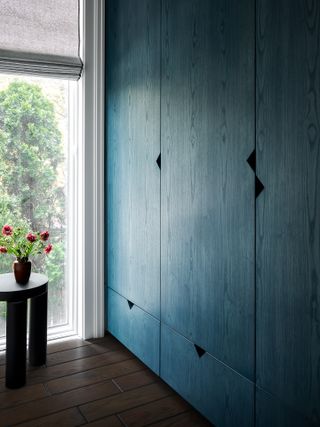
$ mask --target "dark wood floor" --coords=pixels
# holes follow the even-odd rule
[[[54,342],[48,345],[48,358],[46,367],[30,368],[27,373],[27,386],[17,390],[9,390],[5,388],[4,380],[5,370],[5,352],[0,353],[0,426],[4,427],[17,425],[26,427],[45,426],[77,426],[84,425],[98,427],[102,426],[113,427],[153,425],[157,427],[178,426],[211,426],[170,388],[148,369],[112,336],[109,335],[102,339],[86,341],[75,339],[63,342]]]

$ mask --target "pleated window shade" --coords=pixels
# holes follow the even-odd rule
[[[79,53],[80,46],[79,27],[79,0],[0,0],[0,72],[41,75],[79,80],[82,69],[82,63]]]

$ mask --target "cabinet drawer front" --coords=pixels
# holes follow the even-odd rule
[[[140,359],[151,369],[158,374],[159,372],[159,340],[160,330],[159,321],[135,305],[132,305],[129,301],[112,290],[108,287],[108,331],[112,334]]]
[[[161,328],[161,377],[198,410],[213,423],[220,427],[248,427],[253,426],[253,414],[254,388],[252,383],[205,352],[200,358],[193,343],[163,324]]]
[[[316,421],[313,423],[301,414],[294,408],[290,407],[282,402],[274,396],[257,387],[256,396],[256,427],[270,427],[268,426],[277,427],[315,427],[318,425]]]

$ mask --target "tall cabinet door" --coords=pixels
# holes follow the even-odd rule
[[[257,426],[266,427],[270,421],[273,427],[306,426],[320,426],[320,5],[319,1],[281,0],[257,0],[257,172],[266,189],[257,200],[257,383],[259,388],[257,395]]]
[[[254,175],[246,160],[254,149],[254,0],[163,0],[162,15],[162,60],[161,135],[162,166],[161,173],[161,320],[167,325],[243,376],[253,380],[254,358]]]
[[[160,0],[109,0],[108,4],[107,39],[107,208],[108,234],[107,260],[108,272],[108,287],[155,317],[159,319],[160,305],[160,172],[156,162],[160,149]]]

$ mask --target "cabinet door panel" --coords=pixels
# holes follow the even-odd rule
[[[138,4],[131,0],[109,0],[108,6],[107,87],[107,205],[108,239],[107,261],[108,269],[108,286],[136,303],[159,318],[160,282],[160,172],[156,162],[160,149],[160,74],[160,0],[139,0]]]
[[[162,8],[162,54],[161,145],[162,149],[161,192],[161,315],[164,322],[204,348],[216,357],[248,377],[253,378],[254,353],[254,174],[246,161],[254,147],[254,0],[215,0],[164,0]]]
[[[250,427],[254,426],[253,415],[253,406],[254,384],[206,353],[199,357],[193,343],[168,327],[164,325],[161,329],[161,377],[198,410],[217,426],[222,427]]]
[[[257,387],[256,394],[256,427],[315,427],[319,424],[313,424],[295,409],[287,406],[282,402],[280,400],[258,388]]]
[[[320,213],[320,44],[320,2],[276,0],[258,0],[257,30],[257,172],[266,189],[257,200],[257,384],[320,426]]]
[[[135,305],[129,305],[128,300],[124,298],[108,287],[108,330],[121,342],[155,372],[159,375],[159,351],[160,329],[160,324],[158,320]]]

